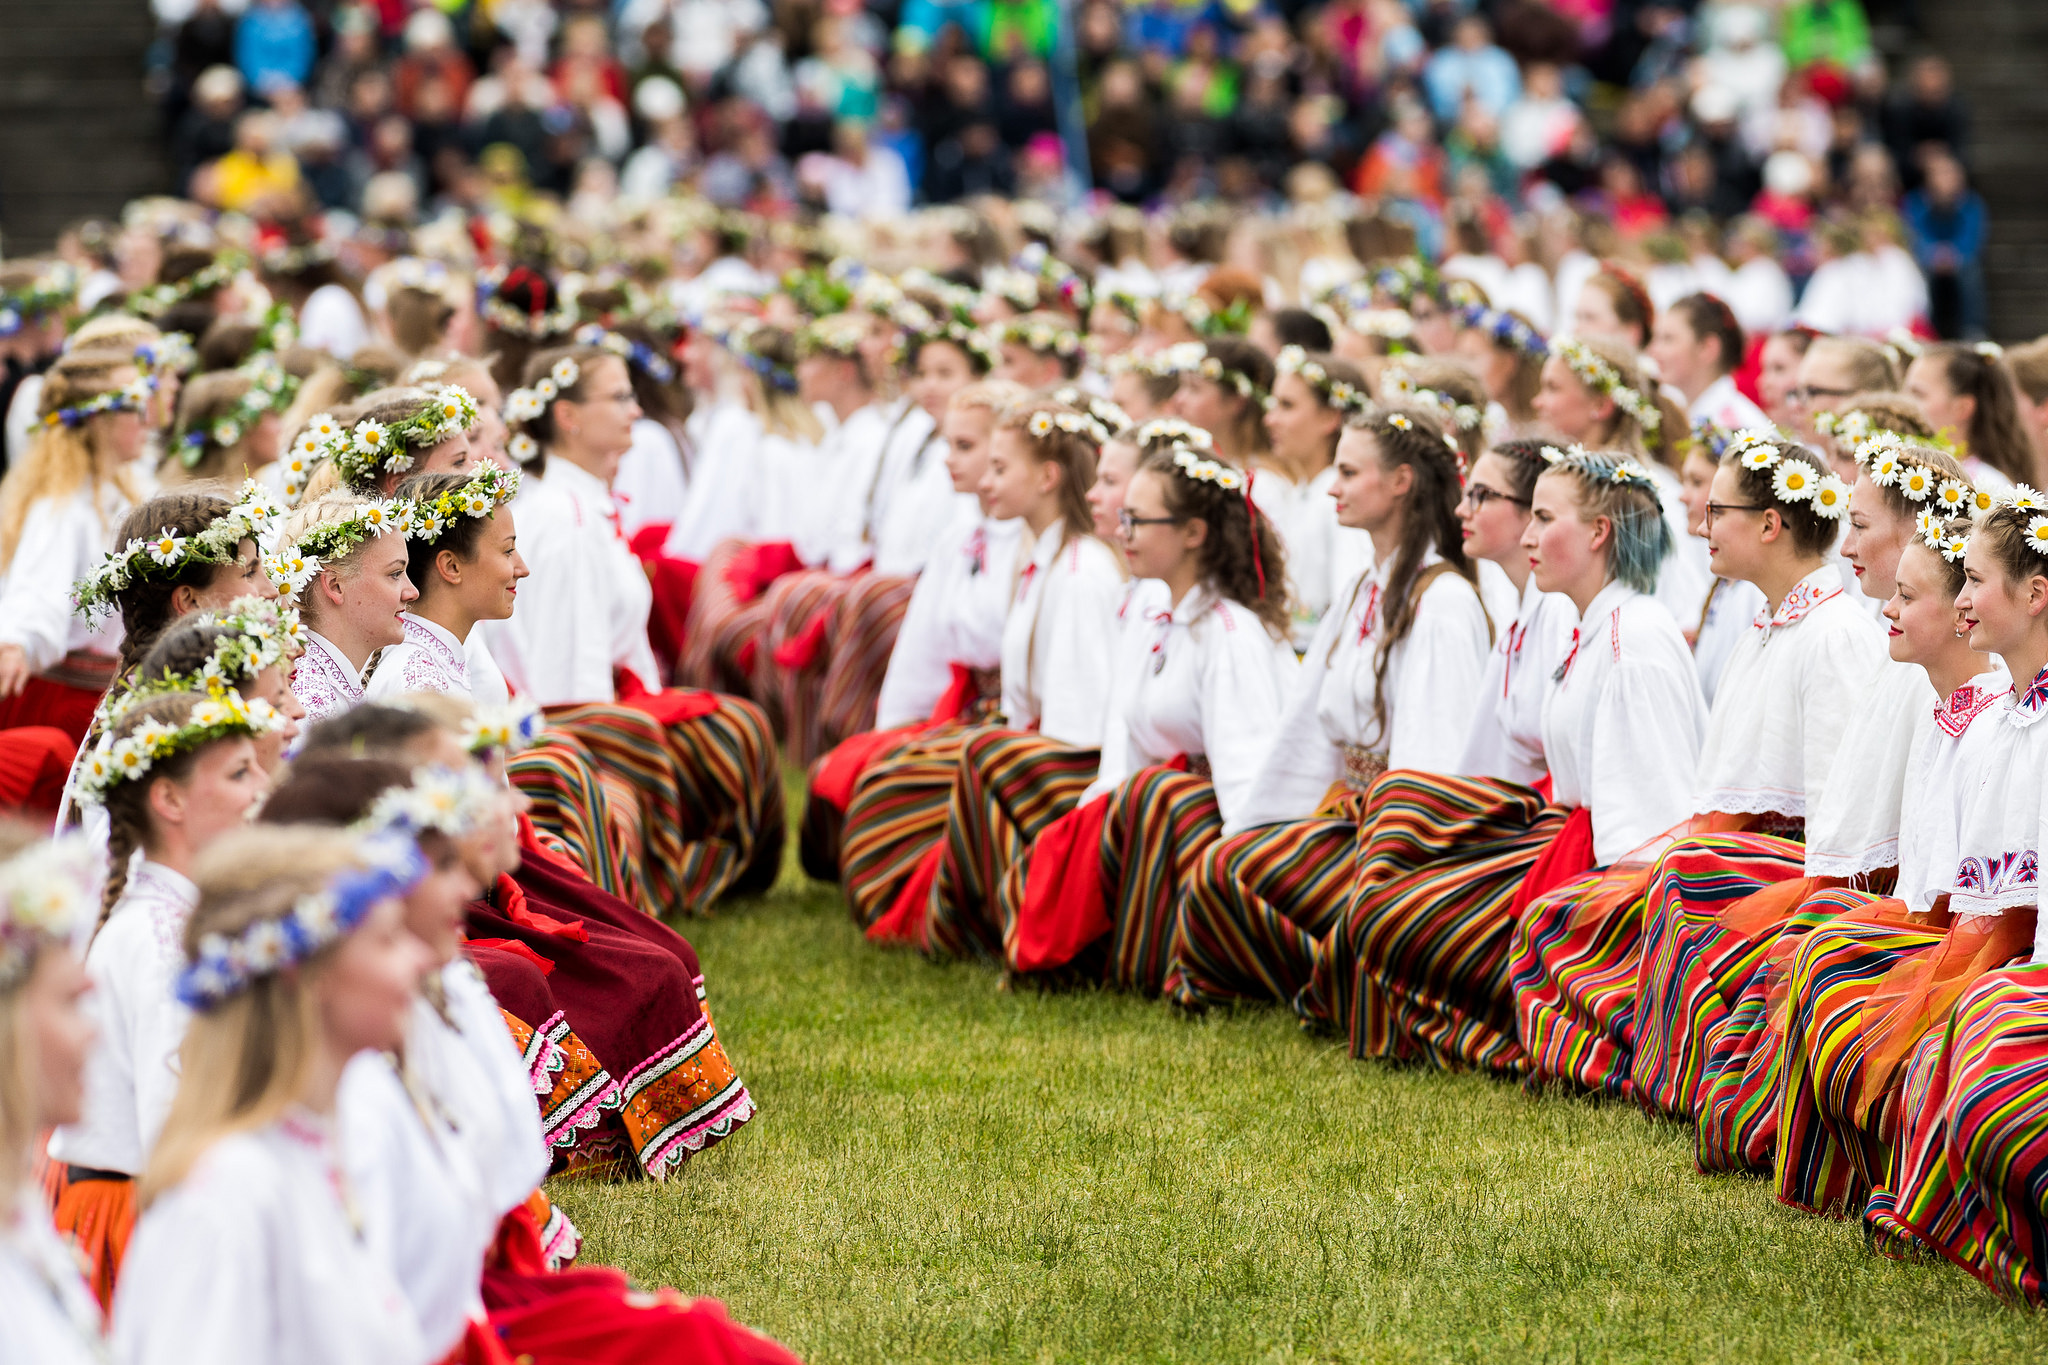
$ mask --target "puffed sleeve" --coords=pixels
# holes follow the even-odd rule
[[[164,1195],[142,1216],[124,1261],[114,1303],[112,1335],[115,1359],[123,1365],[185,1365],[200,1359],[211,1365],[274,1365],[277,1307],[270,1265],[281,1249],[271,1246],[258,1211],[263,1200],[219,1198],[197,1174]]]
[[[1843,704],[1843,699],[1857,697],[1869,689],[1870,681],[1888,656],[1884,637],[1873,622],[1859,610],[1836,612],[1801,673],[1801,733],[1804,815],[1810,817],[1815,813],[1830,770],[1841,747],[1844,733],[1854,708]]]
[[[1688,818],[1697,788],[1697,762],[1703,737],[1695,677],[1690,673],[1624,658],[1610,671],[1595,706],[1592,751],[1587,767],[1587,805],[1592,813],[1595,861],[1603,867]]]
[[[1108,689],[1108,704],[1097,776],[1080,798],[1081,805],[1111,791],[1143,765],[1136,743],[1130,733],[1130,717],[1140,689],[1149,656],[1151,638],[1158,630],[1147,618],[1148,614],[1134,600],[1116,643]]]
[[[1291,686],[1302,669],[1287,646],[1273,639],[1250,612],[1232,611],[1231,629],[1225,630],[1221,621],[1212,619],[1204,624],[1223,637],[1221,646],[1206,653],[1201,692],[1202,733],[1221,816],[1227,825],[1249,805],[1253,785],[1273,748]]]
[[[944,692],[949,675],[948,660],[938,657],[944,648],[940,602],[949,587],[935,559],[934,568],[919,577],[892,649],[877,700],[875,729],[889,729],[926,719]]]
[[[1079,748],[1099,748],[1104,742],[1119,632],[1118,611],[1125,587],[1105,547],[1084,541],[1075,567],[1060,590],[1060,601],[1044,622],[1040,732],[1047,738]]]
[[[1456,772],[1477,707],[1491,645],[1484,611],[1477,593],[1461,578],[1444,573],[1424,591],[1408,636],[1395,646],[1401,667],[1390,670],[1390,695],[1385,699],[1389,726],[1388,767],[1444,773]]]
[[[0,591],[0,643],[21,645],[33,670],[40,672],[60,662],[66,654],[72,623],[71,588],[83,565],[89,568],[105,549],[105,540],[92,510],[82,498],[41,500],[30,509]]]
[[[1230,837],[1256,826],[1309,817],[1343,771],[1338,751],[1324,731],[1317,710],[1327,659],[1350,613],[1333,608],[1322,616],[1303,662],[1289,679],[1267,750],[1257,767],[1241,807],[1234,816],[1225,816],[1224,835]],[[1349,582],[1336,601],[1348,601],[1353,586]]]

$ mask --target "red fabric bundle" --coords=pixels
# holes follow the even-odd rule
[[[779,577],[800,571],[804,565],[788,541],[748,545],[731,556],[724,568],[725,583],[739,603],[751,602]]]
[[[1511,904],[1510,914],[1517,917],[1538,897],[1592,870],[1595,866],[1592,823],[1589,807],[1572,809],[1560,831],[1543,850],[1526,875]]]
[[[1025,888],[1009,950],[1012,968],[1023,973],[1062,967],[1112,928],[1101,884],[1101,836],[1111,798],[1107,792],[1056,819],[1033,841]]]

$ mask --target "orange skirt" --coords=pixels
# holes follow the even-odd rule
[[[44,1180],[57,1232],[71,1238],[88,1264],[88,1282],[104,1311],[110,1311],[116,1281],[136,1221],[135,1182],[131,1177],[94,1172],[87,1178],[72,1178],[83,1171],[52,1162],[46,1170]]]

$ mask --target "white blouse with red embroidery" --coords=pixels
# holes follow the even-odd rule
[[[1021,573],[1005,622],[1001,646],[1002,704],[1007,725],[1014,729],[1035,729],[1048,738],[1079,749],[1100,748],[1108,717],[1112,662],[1120,629],[1119,612],[1125,598],[1125,574],[1119,559],[1106,544],[1092,536],[1075,536],[1056,525],[1039,538]]]
[[[2010,682],[2001,667],[1972,679],[1944,701],[1929,700],[1916,717],[1914,740],[1907,766],[1897,852],[1896,894],[1913,912],[1927,912],[1937,897],[1948,892],[1959,857],[1958,843],[1963,803],[1985,753],[1999,739],[1999,702],[2011,694]]]

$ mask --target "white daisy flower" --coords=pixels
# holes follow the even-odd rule
[[[1837,519],[1847,514],[1850,498],[1849,487],[1837,476],[1830,474],[1823,477],[1815,487],[1812,496],[1812,506],[1817,513],[1828,519]]]
[[[2048,516],[2036,516],[2030,520],[2027,533],[2029,543],[2037,553],[2048,555]]]
[[[1937,503],[1944,509],[1953,513],[1967,506],[1970,493],[1968,486],[1960,481],[1951,479],[1943,481],[1939,486],[1935,495]]]
[[[1811,499],[1815,493],[1817,481],[1811,470],[1801,461],[1782,461],[1773,477],[1773,491],[1779,500],[1787,502],[1802,502]]]
[[[1932,495],[1935,481],[1930,471],[1918,466],[1906,466],[1900,470],[1897,485],[1905,497],[1914,502],[1924,502]]]
[[[550,376],[557,385],[564,389],[574,386],[580,377],[579,369],[573,358],[565,356],[556,362],[550,372]]]
[[[173,533],[166,527],[147,547],[148,554],[159,566],[172,567],[177,563],[182,553],[186,542],[184,537]]]
[[[372,420],[363,422],[357,425],[353,433],[353,444],[355,449],[365,454],[374,456],[381,453],[387,448],[388,432],[382,424]]]

